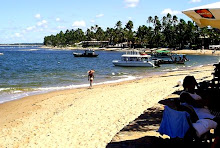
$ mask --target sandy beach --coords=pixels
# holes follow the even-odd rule
[[[31,96],[21,99],[5,103],[0,105],[0,114],[1,118],[0,123],[0,147],[6,147],[10,148],[15,147],[54,147],[97,148],[104,148],[121,129],[134,120],[147,109],[155,105],[160,101],[175,91],[183,88],[180,87],[175,87],[179,81],[183,79],[187,75],[194,75],[198,81],[208,80],[212,79],[213,66],[207,66],[205,67],[199,67],[184,71],[169,72],[169,73],[157,76],[148,77],[141,79],[117,83],[94,86],[92,89],[86,88],[58,91],[39,95]]]
[[[195,50],[191,50],[183,49],[185,50],[180,50],[172,51],[172,53],[181,54],[185,54],[190,55],[188,54],[195,55],[208,55],[219,56],[220,54],[220,50],[215,50],[217,51],[213,50],[211,50],[205,49],[203,50],[199,49]]]

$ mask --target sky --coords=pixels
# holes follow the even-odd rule
[[[148,25],[147,20],[149,16],[158,16],[160,19],[168,13],[186,21],[191,20],[186,16],[181,11],[191,8],[212,3],[219,2],[219,0],[6,0],[2,1],[1,3],[0,16],[1,21],[0,26],[0,44],[25,43],[42,43],[45,36],[55,35],[61,31],[65,32],[67,30],[80,28],[85,31],[92,26],[98,25],[105,30],[107,27],[114,28],[116,23],[121,20],[123,28],[130,19],[133,22],[135,31],[140,25]]]

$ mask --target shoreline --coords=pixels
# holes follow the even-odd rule
[[[182,87],[174,87],[178,81],[182,79],[187,75],[194,75],[199,81],[212,78],[211,74],[214,68],[213,66],[205,66],[203,67],[196,67],[189,70],[185,70],[170,72],[165,74],[157,75],[135,80],[125,81],[116,83],[96,85],[92,89],[84,88],[79,88],[68,90],[57,91],[28,97],[0,104],[0,116],[1,114],[0,129],[1,134],[0,141],[0,147],[51,147],[105,147],[111,140],[117,132],[140,115],[145,110],[155,105],[161,100]]]
[[[199,49],[195,50],[187,49],[184,49],[180,50],[172,50],[171,53],[176,54],[184,54],[188,55],[186,54],[193,55],[205,55],[220,56],[220,50],[216,50],[215,52],[215,50],[207,49]],[[48,46],[41,46],[41,48],[51,49],[58,50],[83,50],[88,49],[88,48],[76,47],[64,47],[64,48]],[[90,48],[90,46],[89,49],[97,50],[112,51],[116,51],[125,52],[127,50],[132,50],[129,48]],[[144,50],[144,48],[139,48],[142,50]],[[150,49],[146,49],[149,50],[150,52]]]
[[[69,90],[83,88],[87,88],[89,87],[89,83],[80,83],[82,84],[70,85],[63,86],[57,87],[46,87],[38,88],[35,90],[23,92],[16,94],[7,95],[8,99],[3,99],[7,97],[3,95],[2,100],[0,100],[0,104],[1,104],[12,101],[21,99],[27,97],[29,97],[37,95],[45,94],[54,92],[59,91]],[[166,71],[154,72],[149,73],[151,74],[145,75],[141,74],[143,75],[136,76],[128,75],[122,78],[109,81],[105,81],[97,82],[93,83],[93,86],[104,85],[112,84],[117,83],[129,81],[137,80],[146,78],[154,76],[162,75],[171,72],[180,71],[189,70],[203,66],[209,66],[212,64],[208,64],[206,65],[202,65],[191,67],[183,67],[176,70],[174,70],[170,69]],[[6,101],[1,101],[3,100],[5,100]]]
[[[18,93],[19,94],[14,94],[17,96],[16,99],[14,95],[7,95],[7,97],[10,96],[10,98],[11,99],[6,100],[7,101],[0,101],[0,105],[1,104],[12,101],[21,99],[27,97],[29,97],[37,95],[45,94],[58,91],[68,90],[84,88],[88,88],[89,87],[89,83],[81,83],[83,84],[70,85],[57,87],[41,88],[37,88],[37,90],[30,91]],[[102,85],[106,85],[110,84],[123,82],[126,81],[136,80],[142,78],[142,76],[137,77],[129,75],[128,76],[118,79],[110,81],[97,82],[93,83],[93,86]],[[3,97],[3,100],[4,100],[5,97]],[[11,98],[15,98],[13,99],[12,100]],[[151,74],[154,75],[156,74]]]

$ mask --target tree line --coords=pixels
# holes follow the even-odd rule
[[[108,41],[110,45],[114,45],[126,42],[132,47],[136,46],[153,48],[154,47],[159,47],[178,48],[180,49],[185,48],[186,44],[189,48],[199,48],[203,46],[208,48],[208,45],[215,45],[220,43],[220,31],[217,29],[209,27],[199,28],[194,22],[190,21],[187,22],[182,19],[178,19],[175,15],[173,16],[169,13],[161,19],[157,16],[151,17],[150,15],[148,18],[145,25],[139,26],[137,30],[133,32],[133,23],[130,19],[123,28],[122,21],[118,21],[113,28],[108,27],[105,31],[99,25],[92,26],[85,31],[79,28],[75,30],[74,29],[70,30],[68,28],[65,32],[61,31],[57,34],[44,37],[44,45],[51,46],[59,46],[63,47],[68,46],[74,46],[78,43],[82,41],[89,41],[93,40],[102,41]]]

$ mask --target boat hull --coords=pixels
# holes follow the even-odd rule
[[[133,62],[127,61],[123,61],[115,60],[111,62],[116,66],[129,67],[154,67],[154,64],[150,62],[144,61],[131,61]]]
[[[158,64],[185,64],[185,61],[179,61],[165,60],[158,60]]]
[[[73,53],[74,57],[97,57],[99,55],[97,54],[85,54]]]

